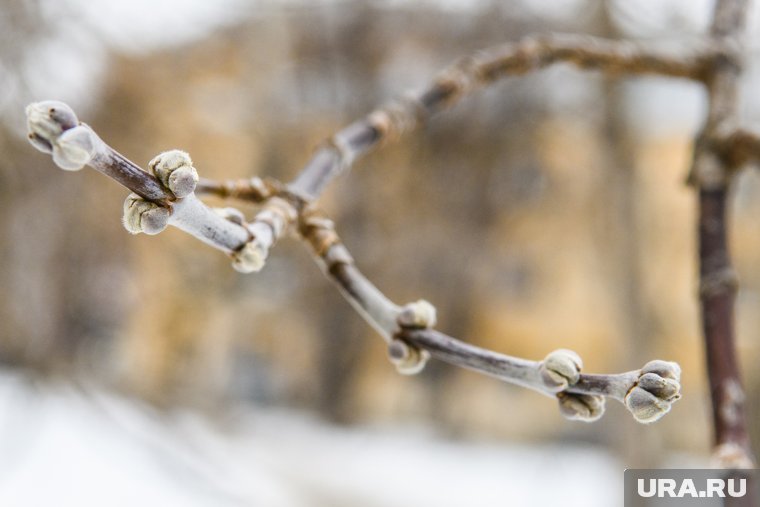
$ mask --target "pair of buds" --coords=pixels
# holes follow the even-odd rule
[[[178,150],[171,150],[160,154],[149,162],[149,169],[154,176],[179,199],[184,198],[193,193],[198,182],[199,178],[197,171],[193,166],[191,158],[186,152]],[[124,205],[123,225],[132,234],[144,233],[150,235],[158,234],[167,227],[171,213],[171,209],[144,199],[138,195],[133,193],[126,198]]]
[[[413,375],[422,371],[430,357],[429,352],[412,345],[395,336],[388,345],[388,355],[398,372],[404,375]],[[403,329],[429,329],[434,327],[436,323],[436,308],[426,300],[419,300],[402,307],[396,318],[397,325]]]

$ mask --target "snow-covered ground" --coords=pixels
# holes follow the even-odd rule
[[[418,507],[553,506],[614,507],[622,504],[623,465],[600,449],[449,442],[419,428],[371,429],[348,429],[327,424],[302,413],[250,408],[222,425],[193,412],[159,413],[137,401],[92,388],[84,389],[58,385],[33,385],[14,374],[0,373],[0,505],[9,507],[68,506],[212,506],[245,505],[269,507]]]

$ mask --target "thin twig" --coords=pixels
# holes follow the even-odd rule
[[[287,185],[289,193],[306,203],[315,201],[332,180],[350,167],[359,158],[381,144],[411,131],[425,123],[430,116],[449,108],[470,94],[504,77],[521,75],[559,63],[567,63],[586,70],[597,70],[614,75],[656,75],[702,81],[704,77],[705,66],[720,50],[720,46],[706,45],[702,41],[666,47],[662,43],[619,41],[579,34],[551,34],[526,37],[517,43],[510,43],[481,51],[461,59],[446,69],[423,91],[394,100],[363,118],[349,125],[325,141],[295,179]],[[271,242],[260,241],[260,247],[265,255],[280,237],[274,236]]]
[[[388,342],[391,359],[398,359],[402,365],[418,372],[425,359],[420,350],[445,362],[492,376],[504,381],[532,389],[558,399],[562,413],[572,419],[595,420],[603,414],[605,397],[610,397],[624,403],[639,422],[652,422],[663,416],[680,396],[680,370],[677,364],[664,361],[651,361],[640,370],[610,375],[592,375],[580,373],[581,360],[571,351],[554,351],[543,361],[533,361],[493,352],[461,341],[432,329],[435,320],[407,314],[417,312],[420,302],[400,307],[391,301],[358,271],[352,257],[336,233],[333,222],[308,207],[299,217],[299,231],[326,275],[334,282],[347,300]]]
[[[228,180],[220,182],[200,177],[195,190],[196,195],[201,196],[214,196],[225,199],[236,199],[256,203],[262,203],[274,196],[283,192],[283,186],[278,181],[270,179],[264,179],[257,177],[248,179],[232,180]]]
[[[240,224],[223,218],[197,199],[193,191],[198,178],[180,181],[174,192],[156,176],[148,173],[109,146],[87,125],[80,122],[71,108],[65,104],[53,100],[31,104],[27,109],[29,138],[33,145],[42,151],[52,154],[54,161],[62,168],[68,170],[78,170],[87,165],[112,178],[135,193],[125,201],[125,226],[132,232],[158,233],[168,225],[173,225],[217,249],[232,254],[242,249],[250,240],[250,232]],[[185,160],[181,156],[168,162],[179,164],[166,170],[166,178],[177,169],[193,171],[189,159]],[[180,188],[187,191],[180,198],[176,194]]]
[[[635,75],[649,74],[698,80],[703,80],[705,66],[715,54],[716,48],[700,42],[667,50],[660,44],[611,40],[592,36],[572,34],[528,36],[520,42],[507,44],[481,51],[460,60],[440,73],[433,83],[421,92],[396,100],[343,129],[325,142],[294,181],[288,185],[290,191],[308,201],[314,201],[332,180],[358,158],[382,142],[408,132],[423,123],[429,116],[449,108],[471,93],[504,77],[522,75],[558,63],[568,63],[586,70],[599,70],[606,73]]]

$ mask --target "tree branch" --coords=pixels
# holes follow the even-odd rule
[[[288,185],[289,190],[307,201],[314,201],[330,182],[357,159],[382,142],[408,132],[423,123],[429,116],[449,108],[471,93],[504,77],[522,75],[559,63],[568,63],[586,70],[599,70],[606,73],[636,75],[649,74],[703,81],[706,65],[714,56],[719,48],[698,41],[688,46],[665,48],[659,43],[619,41],[584,35],[570,34],[528,36],[521,41],[480,51],[457,62],[443,71],[432,84],[419,93],[396,100],[343,129],[325,142],[294,181]]]
[[[557,398],[563,415],[572,419],[591,421],[598,419],[603,414],[605,397],[610,397],[623,403],[640,423],[654,422],[668,412],[675,401],[680,398],[680,369],[677,364],[658,360],[649,362],[640,370],[614,375],[592,375],[580,373],[582,362],[574,352],[563,350],[552,352],[542,361],[532,361],[489,351],[461,341],[434,330],[435,314],[428,302],[421,301],[401,307],[395,304],[362,275],[355,265],[353,259],[335,231],[333,222],[308,207],[299,217],[299,231],[328,278],[334,282],[347,300],[384,338],[389,345],[389,357],[403,373],[415,373],[421,370],[429,355],[445,362],[492,376],[504,381],[526,387]]]
[[[720,51],[719,47],[695,41],[688,45],[664,47],[662,43],[619,41],[578,34],[552,34],[526,37],[521,41],[483,50],[462,59],[444,70],[433,83],[418,94],[409,94],[393,101],[346,127],[323,143],[294,181],[287,185],[288,192],[295,200],[291,215],[295,216],[299,202],[306,203],[315,201],[331,181],[348,168],[360,157],[384,142],[399,137],[425,123],[429,116],[449,108],[475,91],[505,77],[522,75],[559,63],[568,63],[586,70],[597,70],[615,75],[625,74],[640,75],[646,74],[697,80],[703,80],[706,64]],[[280,239],[280,235],[266,235],[257,242],[259,254],[265,259],[274,243]],[[224,193],[223,184],[214,185],[210,183],[205,189],[218,195]],[[261,221],[262,217],[256,216],[253,223]],[[239,198],[246,195],[238,192]]]
[[[196,195],[201,196],[207,195],[214,196],[225,199],[236,199],[256,203],[263,203],[274,196],[283,193],[283,185],[279,182],[270,178],[264,179],[258,177],[254,177],[249,179],[231,180],[220,182],[200,177],[195,190]]]
[[[134,192],[125,202],[125,225],[131,233],[144,232],[148,234],[158,234],[170,224],[196,237],[205,243],[234,256],[239,251],[251,240],[251,234],[242,224],[226,219],[203,204],[194,193],[197,176],[186,153],[180,152],[167,152],[168,158],[159,156],[151,162],[151,167],[166,179],[162,181],[156,176],[148,173],[109,146],[87,125],[80,122],[68,105],[54,101],[33,103],[27,107],[29,138],[33,145],[41,151],[52,154],[54,160],[62,169],[76,171],[87,165],[108,176]]]
[[[744,29],[747,5],[746,0],[719,0],[716,4],[711,32],[715,44],[737,48],[733,53],[727,53],[712,60],[706,79],[709,100],[707,120],[696,143],[690,179],[698,186],[699,210],[699,225],[698,230],[701,315],[713,411],[715,458],[719,465],[729,468],[752,467],[755,461],[749,440],[743,390],[736,355],[734,333],[734,303],[737,285],[729,254],[727,240],[726,207],[734,165],[744,157],[746,139],[734,147],[730,157],[726,157],[726,144],[714,143],[716,139],[729,139],[737,133],[723,134],[727,126],[734,125],[738,117],[738,99],[741,68],[739,39]]]
[[[125,203],[125,224],[131,232],[156,233],[171,224],[232,255],[234,267],[243,272],[259,270],[269,249],[292,223],[298,221],[299,231],[330,278],[359,313],[387,340],[390,359],[402,373],[417,373],[431,355],[449,363],[480,372],[556,397],[563,415],[574,419],[594,420],[602,415],[606,396],[622,401],[640,422],[652,422],[663,416],[680,396],[679,367],[675,363],[652,361],[639,370],[616,375],[581,375],[581,360],[573,351],[556,350],[541,361],[532,361],[484,350],[435,331],[435,309],[425,300],[398,307],[361,274],[334,230],[332,223],[307,207],[339,172],[379,143],[415,128],[431,115],[449,107],[473,91],[504,76],[519,75],[563,61],[585,69],[598,69],[609,73],[654,74],[699,80],[704,79],[705,64],[716,54],[710,47],[692,46],[689,51],[673,52],[640,43],[613,41],[585,36],[547,36],[530,38],[469,56],[443,72],[436,81],[420,94],[396,101],[338,132],[314,156],[295,181],[283,188],[279,183],[258,178],[220,183],[199,179],[186,153],[174,151],[162,154],[149,164],[154,176],[145,172],[109,147],[64,104],[49,102],[33,104],[27,109],[31,143],[41,150],[52,154],[55,162],[64,169],[77,170],[87,163],[135,192]],[[263,208],[249,224],[236,209],[212,210],[198,200],[195,193],[243,199],[263,204]]]

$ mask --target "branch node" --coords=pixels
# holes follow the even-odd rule
[[[430,356],[429,352],[411,344],[398,337],[393,337],[388,346],[388,357],[400,373],[407,375],[419,373],[424,367]],[[401,329],[430,329],[436,325],[436,308],[426,300],[419,300],[402,306],[395,320]]]
[[[272,179],[265,180],[260,177],[256,176],[244,181],[252,192],[248,192],[254,194],[261,200],[269,198],[282,189],[282,185],[279,181]]]
[[[352,165],[357,155],[355,151],[344,137],[345,136],[339,135],[343,132],[338,133],[325,141],[326,145],[330,147],[337,154],[340,173]]]
[[[477,58],[472,56],[461,58],[458,62],[438,75],[432,88],[423,95],[421,99],[422,104],[429,107],[435,103],[435,109],[442,109],[459,100],[462,96],[470,91],[481,77],[478,73]]]
[[[379,139],[389,139],[400,136],[412,130],[427,116],[425,108],[418,98],[412,94],[405,94],[401,98],[390,101],[384,106],[369,115],[369,121],[373,128],[377,130]]]
[[[335,230],[334,222],[326,217],[317,213],[314,209],[309,209],[302,215],[302,219],[300,224],[300,232],[310,243],[315,254],[320,257],[324,258],[332,247],[340,242],[340,240]]]
[[[698,188],[708,190],[720,188],[726,184],[730,174],[723,162],[722,158],[712,150],[702,149],[695,152],[692,168],[687,180],[688,183]]]
[[[727,292],[734,292],[738,287],[738,278],[735,271],[728,266],[716,271],[703,275],[700,281],[699,294],[701,298],[705,298],[715,296]]]
[[[343,244],[337,243],[329,248],[322,257],[325,263],[329,266],[333,266],[337,264],[344,264],[349,265],[354,264],[354,260],[347,248]]]
[[[240,272],[245,273],[257,272],[263,268],[271,248],[278,239],[282,236],[289,224],[296,220],[298,212],[292,204],[280,197],[272,197],[249,225],[247,224],[246,229],[250,235],[249,241],[242,247],[232,254],[234,268]]]
[[[715,44],[716,49],[713,58],[713,62],[720,65],[732,67],[735,72],[740,72],[743,68],[745,64],[745,60],[744,56],[745,50],[745,45],[742,39],[736,36],[725,36],[717,40]]]

